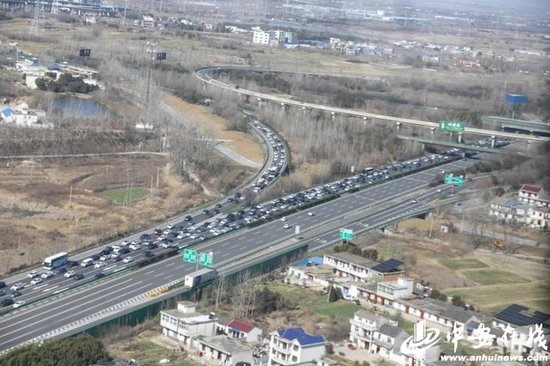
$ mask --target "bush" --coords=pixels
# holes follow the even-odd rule
[[[88,365],[110,361],[111,358],[99,340],[87,334],[82,334],[75,337],[59,340],[48,341],[41,345],[35,344],[30,345],[10,352],[0,358],[0,365],[6,366],[47,365],[56,365],[75,366]]]

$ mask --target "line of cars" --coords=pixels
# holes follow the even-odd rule
[[[259,177],[251,188],[254,193],[258,193],[274,181],[276,177],[283,173],[287,164],[287,153],[284,145],[280,137],[275,132],[259,123],[258,121],[254,121],[254,126],[258,129],[263,130],[273,150],[273,155],[272,166],[264,173]]]

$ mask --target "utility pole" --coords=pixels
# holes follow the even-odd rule
[[[125,0],[124,5],[123,17],[122,26],[125,27],[125,23],[126,17],[127,8],[128,0]]]

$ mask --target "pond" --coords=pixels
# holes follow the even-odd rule
[[[49,108],[49,112],[61,112],[64,117],[71,118],[96,119],[106,119],[114,117],[114,113],[104,107],[96,101],[92,99],[85,99],[74,97],[62,97],[53,99],[50,103]]]

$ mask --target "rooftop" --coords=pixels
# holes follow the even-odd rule
[[[229,321],[228,327],[238,330],[244,333],[248,333],[255,328],[255,326],[251,324],[247,323],[243,321],[233,319],[230,323]]]
[[[535,185],[525,184],[521,186],[520,191],[525,191],[525,192],[538,194],[542,189],[542,187],[538,185]]]
[[[164,313],[173,317],[175,317],[188,323],[199,323],[211,321],[215,320],[215,318],[211,319],[209,315],[206,315],[194,312],[195,313],[185,313],[180,311],[176,309],[170,309],[168,310],[163,310],[162,313]]]
[[[282,338],[290,341],[297,340],[301,346],[308,346],[318,344],[324,344],[326,341],[323,336],[319,336],[311,335],[307,333],[301,328],[297,327],[298,328],[290,328],[278,330],[277,334]]]
[[[455,306],[449,303],[429,298],[422,298],[424,299],[403,300],[405,299],[396,300],[397,302],[423,310],[432,314],[436,314],[442,317],[462,323],[466,323],[472,319],[472,317],[481,317],[478,313]]]
[[[402,328],[388,324],[383,324],[378,330],[377,332],[379,333],[395,339],[396,338],[401,335],[408,336],[408,335]]]
[[[224,335],[216,335],[218,336],[206,337],[197,339],[197,341],[209,347],[217,350],[227,354],[232,354],[244,352],[252,352],[253,349],[242,342],[236,339],[228,337]]]
[[[528,308],[517,304],[512,304],[497,314],[496,313],[495,318],[514,325],[519,326],[532,325],[537,324],[541,324],[550,319],[550,314],[543,313],[538,311],[535,311],[529,314]]]
[[[379,264],[379,262],[368,259],[365,258],[354,254],[342,252],[343,253],[335,253],[324,255],[327,257],[331,257],[342,261],[347,262],[367,268],[370,268]]]
[[[307,258],[293,263],[292,266],[298,267],[317,266],[322,265],[323,263],[323,257],[310,257],[312,258]]]
[[[354,317],[355,316],[366,319],[372,321],[376,321],[378,318],[379,317],[371,312],[370,312],[365,309],[359,309],[354,313]]]

